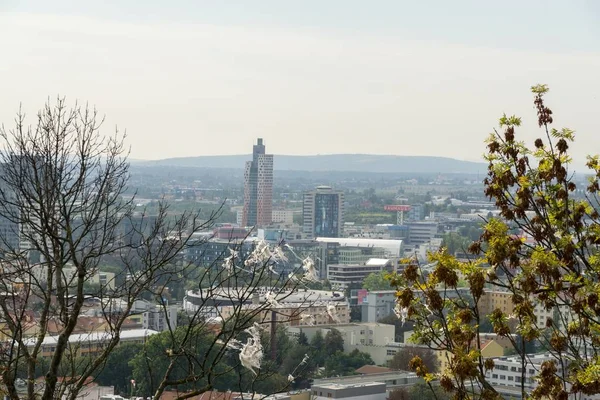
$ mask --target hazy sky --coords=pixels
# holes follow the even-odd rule
[[[483,141],[503,112],[520,114],[526,123],[521,136],[530,141],[539,134],[528,88],[534,83],[548,83],[552,89],[547,102],[554,109],[557,125],[575,129],[578,134],[574,154],[580,163],[587,152],[600,152],[600,96],[600,3],[593,1],[460,1],[292,0],[138,1],[0,0],[0,121],[9,126],[20,102],[32,116],[48,97],[60,95],[94,104],[107,117],[106,134],[116,126],[127,130],[133,158],[153,159],[180,156],[249,153],[255,137],[264,137],[269,153],[285,154],[367,153],[409,155],[436,155],[472,160],[479,159],[484,150]]]

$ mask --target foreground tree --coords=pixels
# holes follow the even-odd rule
[[[390,273],[382,269],[382,271],[372,273],[366,276],[363,281],[363,288],[369,291],[386,290],[391,290],[390,282],[385,277]]]
[[[424,347],[410,346],[404,346],[406,347],[401,347],[389,362],[390,369],[406,371],[410,369],[409,364],[415,357],[419,357],[429,372],[437,372],[438,370],[437,359],[433,350]]]
[[[470,246],[470,251],[480,257],[477,261],[465,263],[457,261],[443,249],[429,257],[435,266],[428,275],[415,261],[410,261],[406,269],[391,281],[398,289],[397,315],[415,323],[414,341],[434,349],[447,351],[450,361],[448,370],[434,375],[418,356],[411,361],[411,367],[428,382],[438,378],[442,387],[459,399],[479,397],[486,399],[500,398],[496,385],[490,383],[495,365],[493,359],[484,359],[481,354],[482,338],[478,328],[488,318],[495,333],[510,340],[519,361],[521,397],[564,399],[571,396],[600,394],[600,290],[598,286],[600,267],[598,252],[600,230],[597,193],[600,189],[600,159],[596,156],[588,157],[587,165],[591,171],[586,191],[577,191],[574,174],[570,169],[569,145],[575,140],[572,129],[552,129],[553,113],[545,104],[544,97],[548,90],[543,84],[532,88],[535,97],[534,102],[543,137],[536,139],[532,149],[516,139],[516,132],[521,123],[520,118],[503,116],[500,120],[501,131],[492,133],[487,142],[488,175],[484,182],[486,196],[494,200],[502,217],[486,220],[481,238]],[[498,308],[486,313],[483,300],[490,289],[507,292],[513,307],[509,315]],[[534,341],[546,350],[548,357],[540,364],[533,363],[525,345]],[[459,276],[465,278],[469,285],[468,295],[458,288]],[[539,318],[539,309],[549,313],[553,317]]]
[[[165,319],[167,333],[155,340],[163,346],[146,365],[153,378],[144,394],[158,399],[167,388],[186,388],[185,398],[212,389],[219,377],[236,372],[239,389],[251,389],[253,380],[260,379],[262,347],[255,338],[266,315],[303,280],[298,272],[295,284],[276,274],[270,264],[283,252],[260,242],[245,256],[233,249],[218,260],[213,268],[200,271],[180,256],[191,247],[203,243],[189,241],[196,232],[209,229],[219,213],[213,213],[207,220],[199,221],[199,210],[170,215],[168,205],[160,201],[155,215],[150,218],[143,212],[135,214],[135,198],[128,189],[129,167],[123,135],[103,136],[100,132],[101,121],[95,110],[77,105],[70,109],[62,98],[53,105],[49,103],[38,113],[34,126],[27,126],[24,112],[18,112],[13,129],[0,128],[0,232],[1,266],[0,281],[3,347],[0,351],[0,373],[7,396],[16,400],[22,396],[17,387],[17,379],[25,377],[27,398],[58,399],[76,399],[89,378],[98,376],[121,340],[126,322],[134,313],[134,303],[143,298],[156,300]],[[185,316],[184,327],[176,330],[166,300],[170,283],[188,278],[196,280],[200,293],[197,308]],[[102,329],[96,330],[80,326],[81,319],[88,310],[91,299],[102,320]],[[250,309],[244,307],[258,287],[268,284],[272,287],[270,300]],[[109,259],[116,274],[115,280],[93,282],[104,259]],[[231,313],[211,319],[204,313],[221,300],[232,304]],[[44,379],[41,388],[34,384],[41,373]],[[307,261],[304,269],[315,275]],[[233,288],[218,293],[217,288]],[[232,362],[220,366],[227,357]],[[149,337],[138,338],[147,342]]]

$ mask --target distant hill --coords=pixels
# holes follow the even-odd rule
[[[451,173],[472,174],[485,172],[487,164],[483,163],[465,161],[443,157],[416,156],[373,155],[361,154],[337,154],[333,155],[296,156],[284,155],[274,155],[274,170],[287,171],[341,171],[350,172],[354,171],[382,173]],[[246,161],[251,160],[251,155],[227,155],[225,156],[206,156],[174,158],[150,161],[136,161],[134,165],[143,166],[163,166],[182,167],[243,169]]]

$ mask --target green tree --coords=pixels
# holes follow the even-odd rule
[[[443,239],[442,246],[445,247],[450,254],[454,254],[458,251],[462,252],[467,250],[471,242],[469,239],[463,236],[457,232],[450,232],[443,235]]]
[[[384,270],[372,273],[366,276],[363,281],[362,287],[369,291],[386,290],[391,290],[390,282],[386,278],[388,272]]]
[[[325,340],[321,331],[322,330],[318,330],[310,341],[310,355],[313,360],[317,366],[323,366],[325,361],[326,356],[325,349]]]
[[[297,344],[292,346],[285,355],[281,367],[284,375],[287,376],[291,375],[295,378],[292,387],[297,388],[304,388],[309,386],[309,380],[314,374],[316,367],[314,359],[309,356],[307,360],[304,362],[306,356],[310,354],[310,346]]]
[[[305,333],[301,331],[297,339],[297,343],[302,346],[308,346],[308,339]]]
[[[145,396],[149,396],[153,394],[171,365],[171,359],[175,356],[170,336],[170,332],[166,331],[149,337],[142,348],[129,362],[136,384],[135,394]],[[193,352],[197,354],[205,354],[211,341],[207,331],[198,335],[199,340],[205,335],[207,337],[192,348],[181,349],[182,352]],[[185,360],[181,359],[181,362],[176,362],[169,374],[172,379],[177,380],[185,377]],[[178,335],[185,335],[185,330],[180,328],[174,332]],[[185,390],[190,389],[190,386],[183,386],[178,389]]]
[[[357,349],[354,349],[351,353],[346,353],[339,351],[328,357],[325,363],[325,376],[343,376],[355,374],[355,370],[365,365],[374,365],[373,361],[368,353],[361,352]]]
[[[344,352],[344,341],[342,335],[340,331],[336,329],[330,329],[325,336],[324,341],[324,348],[323,350],[326,355],[332,355],[339,351],[340,352]]]
[[[357,306],[352,305],[351,307],[350,305],[350,322],[361,322],[362,318],[362,307],[359,305],[355,305]]]
[[[281,365],[285,356],[290,350],[293,346],[295,344],[290,340],[285,326],[278,326],[276,330],[275,355],[275,360],[274,360],[277,365]],[[271,349],[271,339],[270,335],[265,333],[263,336],[264,344],[264,349]]]
[[[532,87],[538,123],[543,133],[530,148],[516,138],[522,119],[504,115],[500,120],[500,132],[494,131],[487,140],[488,173],[484,183],[486,196],[492,199],[500,212],[500,217],[486,220],[481,238],[470,245],[469,251],[480,258],[469,262],[460,262],[446,252],[441,251],[430,256],[430,262],[436,262],[435,268],[426,279],[420,273],[420,267],[414,260],[391,282],[397,287],[398,305],[415,324],[414,341],[437,350],[446,350],[450,356],[450,367],[440,375],[432,374],[421,360],[412,360],[411,367],[430,384],[433,379],[438,379],[442,388],[456,398],[501,399],[498,389],[489,382],[486,372],[495,368],[493,360],[481,358],[481,337],[477,327],[488,317],[495,333],[510,340],[520,362],[520,392],[521,397],[563,399],[573,396],[600,394],[600,358],[592,355],[600,352],[600,288],[598,284],[600,231],[600,218],[597,193],[600,189],[600,156],[589,156],[587,165],[591,172],[586,189],[586,196],[578,195],[568,148],[574,140],[574,132],[567,128],[553,129],[553,112],[546,106],[545,97],[548,90],[544,84]],[[498,308],[486,315],[479,304],[488,289],[510,292],[515,312],[509,316]],[[537,371],[537,388],[529,388],[527,344],[537,340],[552,357],[542,362]],[[457,297],[459,276],[463,276],[469,284],[470,299]],[[541,321],[536,314],[538,307],[554,311],[554,317]]]
[[[100,385],[109,386],[114,386],[116,394],[124,394],[128,395],[130,392],[130,381],[133,376],[133,369],[128,361],[133,359],[137,355],[141,353],[143,345],[135,343],[124,343],[116,348],[107,359],[106,364],[101,372],[95,379]]]

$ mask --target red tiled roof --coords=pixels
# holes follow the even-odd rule
[[[382,367],[374,365],[365,365],[355,370],[357,373],[365,375],[379,373],[383,373],[392,371],[390,368]]]
[[[238,393],[226,392],[208,391],[196,396],[188,398],[191,400],[230,400],[234,398]],[[170,391],[165,391],[160,398],[162,400],[173,400],[184,394],[186,392]]]

